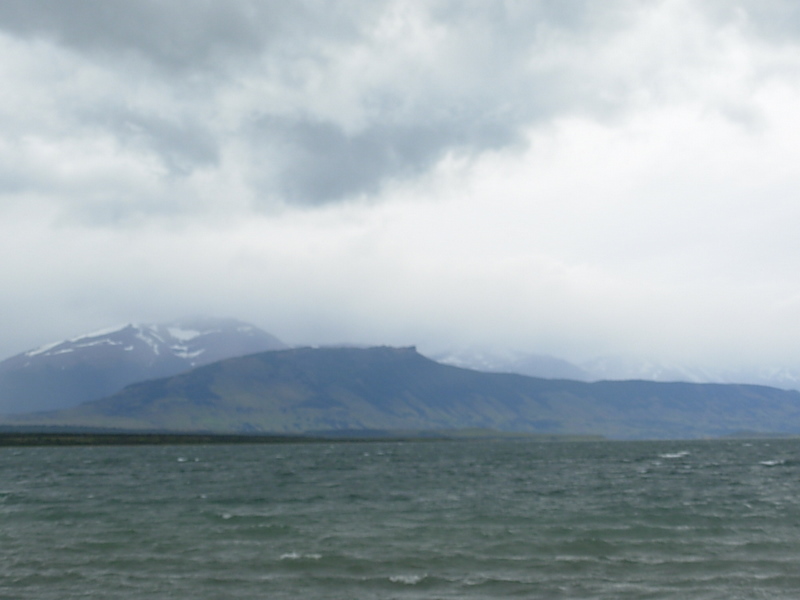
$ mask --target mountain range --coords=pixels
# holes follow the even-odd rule
[[[119,428],[133,430],[299,433],[334,431],[433,431],[480,428],[499,431],[547,434],[598,435],[620,439],[717,437],[742,432],[800,434],[800,393],[761,386],[630,381],[583,382],[535,378],[515,374],[487,373],[441,364],[420,355],[414,348],[339,348],[280,349],[223,360],[166,378],[131,385],[115,395],[64,410],[6,417],[2,424],[24,426]]]
[[[128,384],[171,375],[227,358],[262,351],[285,348],[285,344],[273,336],[249,324],[232,319],[198,317],[161,324],[130,324],[82,335],[27,351],[0,362],[0,414],[6,414],[61,409],[114,394]]]
[[[524,353],[463,350],[426,358],[413,348],[363,347],[291,348],[273,336],[249,324],[231,319],[192,318],[163,324],[131,324],[79,336],[21,353],[0,363],[0,426],[130,429],[134,430],[293,433],[344,431],[420,431],[476,429],[556,435],[599,435],[617,438],[713,437],[741,432],[800,435],[800,392],[759,385],[696,383],[709,373],[672,371],[657,363],[627,364],[608,360],[581,367],[553,357]],[[608,374],[630,372],[635,375],[695,379],[682,382],[646,381],[642,379],[594,381],[592,370]]]

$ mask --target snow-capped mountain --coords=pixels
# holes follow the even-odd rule
[[[556,357],[516,351],[472,348],[462,348],[429,356],[441,363],[482,371],[513,373],[549,379],[569,379],[588,382],[593,381],[638,380],[664,382],[754,384],[790,390],[800,390],[800,368],[782,367],[760,367],[733,369],[715,369],[649,358],[625,358],[614,356],[599,357],[578,365]]]
[[[800,368],[778,367],[761,367],[763,368],[749,370],[727,371],[724,375],[727,381],[735,381],[739,380],[749,383],[760,385],[765,385],[782,389],[789,389],[800,390]]]
[[[583,381],[591,380],[591,374],[579,367],[567,361],[552,356],[508,350],[490,350],[471,347],[445,352],[429,355],[432,359],[444,364],[487,372],[514,373],[535,377],[553,379],[567,379]]]
[[[176,374],[195,367],[227,358],[269,350],[283,349],[287,346],[273,336],[249,324],[230,319],[194,318],[163,324],[131,324],[86,334],[33,349],[0,362],[0,413],[12,413],[59,409],[107,396],[132,383]]]
[[[790,390],[800,390],[800,369],[788,367],[756,366],[748,368],[711,368],[673,362],[661,361],[653,359],[626,359],[618,357],[603,357],[581,364],[582,368],[592,375],[592,380],[614,380],[677,381],[695,383],[720,383],[760,385]]]
[[[592,380],[636,380],[670,382],[675,381],[694,383],[742,383],[744,382],[723,381],[720,374],[704,369],[688,365],[648,358],[636,359],[625,358],[614,356],[605,356],[596,358],[581,365],[586,372],[591,374]]]

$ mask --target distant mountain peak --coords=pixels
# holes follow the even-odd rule
[[[171,355],[188,360],[191,366],[207,361],[195,360],[209,349],[197,343],[201,339],[206,339],[210,336],[235,336],[242,339],[265,339],[265,336],[272,338],[274,349],[284,348],[285,344],[250,324],[232,319],[222,319],[202,317],[187,319],[158,324],[142,323],[128,323],[91,332],[57,342],[47,344],[26,352],[21,356],[30,357],[55,356],[95,346],[121,346],[124,351],[133,352],[141,342],[151,349],[154,355]]]
[[[176,374],[198,366],[241,355],[287,348],[280,340],[250,324],[233,319],[193,317],[164,323],[129,323],[78,335],[62,341],[46,344],[0,362],[0,414],[62,408],[115,393],[130,383]]]

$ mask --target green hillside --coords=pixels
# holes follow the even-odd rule
[[[440,364],[419,355],[413,348],[382,347],[365,349],[341,348],[314,349],[310,348],[268,352],[222,361],[173,377],[133,385],[114,396],[67,410],[9,417],[3,423],[196,431],[285,433],[337,430],[420,430],[487,429],[548,434],[586,434],[622,438],[682,438],[722,436],[745,430],[755,432],[800,433],[800,393],[756,386],[648,382],[640,381],[587,383],[533,378],[519,375],[478,372]]]

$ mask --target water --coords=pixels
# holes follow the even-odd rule
[[[364,444],[38,448],[0,448],[0,599],[251,599],[474,599],[485,598],[720,599],[797,598],[800,580],[800,441],[624,442],[543,444],[523,442],[384,443]]]

